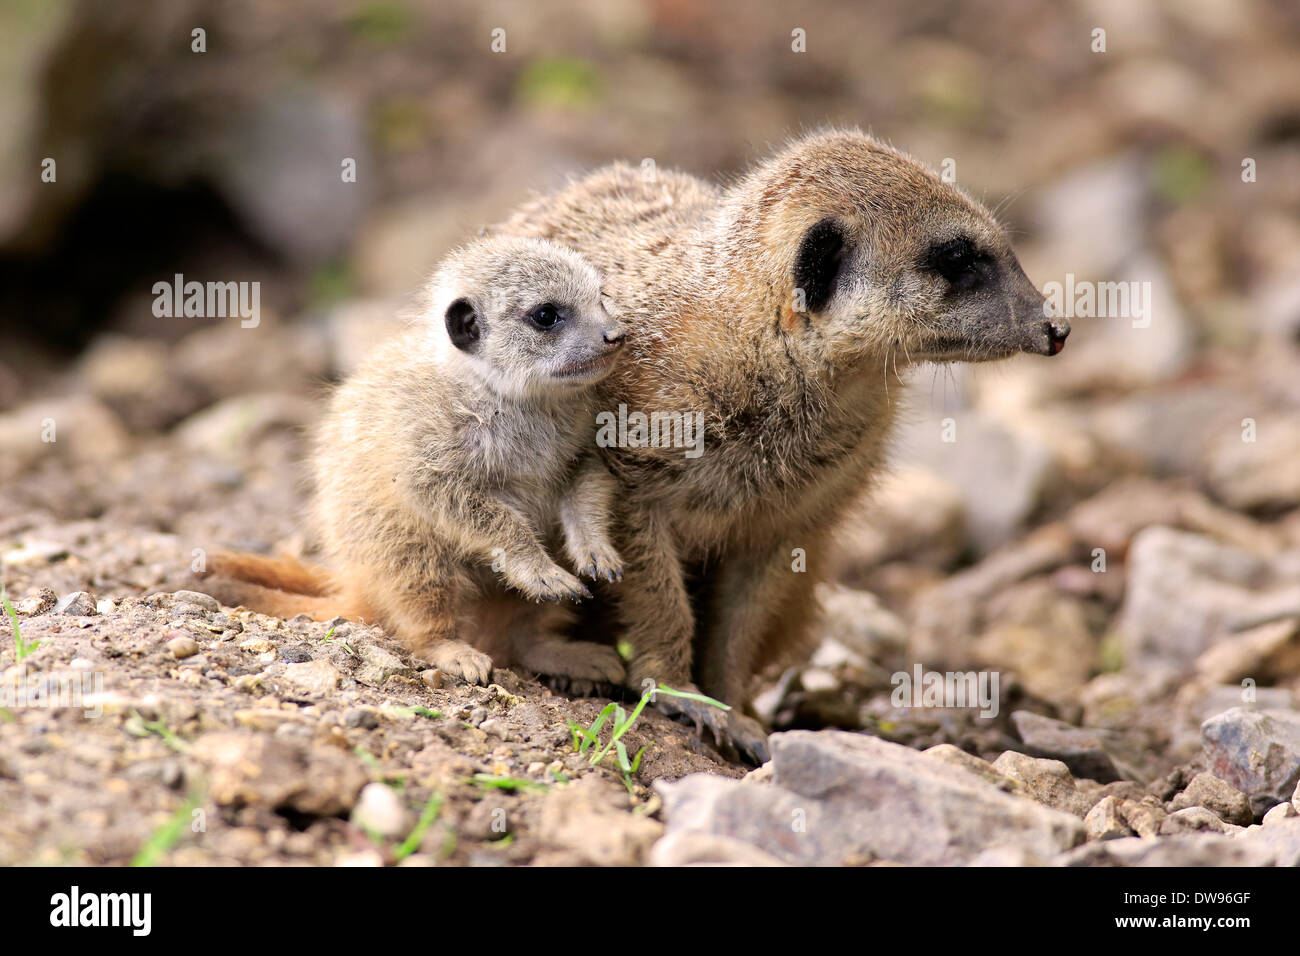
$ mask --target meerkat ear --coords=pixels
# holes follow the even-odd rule
[[[802,240],[795,260],[793,272],[795,287],[803,290],[804,303],[809,314],[822,311],[831,300],[847,243],[842,226],[834,218],[824,218],[808,229]]]
[[[452,345],[463,351],[468,351],[480,337],[481,332],[475,311],[471,303],[465,297],[454,301],[448,308],[445,315],[446,326]]]

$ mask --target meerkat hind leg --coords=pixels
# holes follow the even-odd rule
[[[422,582],[419,590],[407,589],[387,595],[384,620],[404,643],[413,656],[432,665],[440,670],[473,684],[484,685],[490,683],[494,663],[489,655],[457,638],[458,624],[454,588],[441,582]]]
[[[599,690],[621,685],[625,679],[625,665],[613,647],[589,641],[571,640],[563,636],[574,615],[566,608],[551,608],[548,613],[539,614],[536,606],[528,606],[521,609],[511,622],[509,629],[510,655],[513,663],[524,669],[552,680],[568,692],[580,695],[589,695]]]

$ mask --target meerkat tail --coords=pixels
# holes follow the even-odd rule
[[[319,596],[304,595],[262,586],[254,583],[218,578],[213,578],[206,582],[205,590],[225,606],[236,607],[241,606],[260,613],[287,619],[304,613],[316,621],[327,621],[339,617],[355,620],[368,619],[372,617],[363,603],[344,594]]]
[[[210,557],[207,575],[248,583],[275,590],[316,597],[334,594],[333,577],[327,569],[307,564],[287,555],[271,557],[253,553],[220,551]]]

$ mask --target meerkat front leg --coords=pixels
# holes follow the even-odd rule
[[[792,571],[788,550],[781,550],[765,560],[761,557],[734,556],[723,562],[717,572],[717,584],[708,620],[701,625],[708,628],[698,667],[701,682],[707,691],[731,702],[747,699],[748,683],[765,637],[770,634],[787,602],[793,602],[796,591],[810,586],[806,575]],[[767,760],[766,734],[756,720],[734,710],[731,716],[734,743],[758,762]]]
[[[464,546],[500,573],[509,584],[534,600],[543,601],[590,598],[591,594],[578,578],[557,564],[543,547],[537,531],[524,515],[504,501],[474,489],[458,488],[451,494],[443,493],[440,498],[430,495],[424,497],[424,501],[437,502],[438,515],[451,533],[459,537]],[[455,482],[444,482],[443,488]]]
[[[681,563],[667,518],[661,508],[643,503],[627,505],[624,517],[623,555],[626,568],[625,580],[617,595],[618,613],[624,629],[621,637],[631,647],[626,686],[641,693],[654,684],[689,693],[700,693],[691,679],[692,651],[695,623]],[[702,702],[656,694],[655,707],[671,716],[682,717],[694,723],[699,734],[707,726],[720,746],[730,742],[728,712]]]
[[[584,459],[570,487],[561,499],[560,509],[566,552],[579,574],[593,580],[600,578],[612,582],[623,578],[623,561],[610,539],[611,517],[618,485],[599,457],[593,454]]]

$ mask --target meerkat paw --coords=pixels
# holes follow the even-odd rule
[[[738,752],[739,756],[757,766],[765,764],[770,758],[766,731],[757,720],[732,710],[728,715],[729,721],[728,731],[732,747]]]
[[[566,600],[578,601],[591,598],[592,594],[580,580],[556,564],[550,564],[522,570],[507,568],[504,574],[508,583],[536,601],[558,602]]]
[[[444,641],[418,650],[416,656],[446,673],[477,685],[487,685],[491,680],[493,661],[489,656],[460,641]]]
[[[603,580],[610,582],[620,582],[623,577],[623,565],[621,557],[616,550],[608,546],[603,547],[595,546],[583,554],[573,556],[581,576],[594,581]]]

